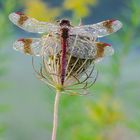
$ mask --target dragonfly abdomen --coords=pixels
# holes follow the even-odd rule
[[[62,28],[61,31],[61,46],[62,50],[61,65],[61,82],[62,86],[64,83],[66,72],[66,55],[68,44],[69,32],[68,34],[69,30],[68,28]]]

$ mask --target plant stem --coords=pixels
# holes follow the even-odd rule
[[[56,140],[57,131],[58,121],[58,109],[59,103],[60,93],[58,90],[56,93],[54,105],[54,110],[53,123],[52,137],[52,140]]]

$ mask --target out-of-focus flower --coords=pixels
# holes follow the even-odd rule
[[[116,100],[115,100],[108,96],[105,96],[103,97],[94,104],[96,105],[94,105],[89,104],[88,106],[88,110],[87,108],[89,115],[89,117],[95,122],[100,125],[107,126],[111,125],[120,121],[124,119],[123,113],[121,111],[120,103]]]
[[[75,16],[82,18],[87,16],[88,14],[89,16],[90,9],[89,11],[89,6],[92,6],[96,4],[98,2],[95,0],[65,0],[64,3],[64,8],[67,10],[72,10]]]
[[[52,8],[54,7],[49,8],[49,7],[46,3],[41,0],[28,0],[27,2],[26,0],[25,7],[25,12],[26,14],[39,20],[46,21],[51,21],[55,19],[60,13],[60,9],[58,8]]]

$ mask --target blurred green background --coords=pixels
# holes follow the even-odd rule
[[[40,20],[53,22],[57,19],[66,18],[70,19],[74,25],[77,25],[82,18],[82,24],[90,24],[113,18],[118,19],[123,22],[123,29],[112,35],[101,39],[101,40],[111,44],[115,48],[115,53],[112,57],[106,58],[96,66],[99,72],[99,77],[95,85],[90,90],[91,96],[72,96],[64,95],[61,97],[59,113],[59,119],[58,140],[140,140],[140,60],[140,40],[139,36],[140,28],[140,0],[70,0],[0,0],[0,140],[47,140],[51,139],[53,111],[54,93],[43,83],[42,83],[35,78],[31,63],[31,58],[13,50],[12,45],[15,40],[22,37],[34,37],[40,35],[25,32],[12,24],[8,18],[9,13],[16,11],[23,11],[28,15]]]

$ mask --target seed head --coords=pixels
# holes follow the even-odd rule
[[[55,89],[56,90],[61,92],[64,93],[72,95],[75,94],[84,95],[87,94],[83,91],[85,91],[94,84],[97,78],[97,72],[95,69],[94,59],[83,59],[78,57],[72,56],[72,54],[67,51],[66,56],[65,78],[63,85],[61,79],[61,69],[62,61],[61,63],[62,52],[61,50],[57,51],[53,50],[52,52],[52,46],[50,46],[47,44],[48,46],[44,47],[45,51],[43,50],[42,49],[42,53],[44,53],[41,58],[41,66],[36,71],[34,59],[33,57],[33,65],[34,69],[37,74],[37,76],[39,79]],[[47,47],[47,51],[46,49]]]

